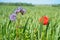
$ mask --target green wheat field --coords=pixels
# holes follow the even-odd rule
[[[60,40],[60,7],[56,6],[58,7],[50,6],[37,6],[39,5],[35,6],[8,6],[0,5],[0,40]],[[10,14],[12,14],[15,8],[16,9],[18,7],[22,7],[26,9],[26,14],[22,15],[20,14],[22,13],[18,13],[17,17],[15,21],[12,21],[12,23],[10,25],[9,22],[10,19],[9,18]],[[49,17],[49,25],[43,25],[39,22],[39,18],[43,16],[45,15]],[[9,23],[9,27],[8,25]]]

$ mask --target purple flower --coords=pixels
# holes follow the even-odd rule
[[[25,14],[26,10],[24,8],[20,7],[19,7],[13,12],[17,14],[19,13],[23,14],[21,15]]]
[[[10,15],[10,20],[12,21],[16,19],[16,14],[14,13]]]
[[[25,9],[21,9],[20,11],[22,15],[26,13],[26,10]]]
[[[17,13],[19,13],[21,11],[17,9],[16,12]]]
[[[18,13],[23,9],[20,7],[19,7],[13,12]]]

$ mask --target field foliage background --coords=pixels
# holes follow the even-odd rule
[[[52,5],[48,6],[49,5],[43,6],[44,5],[40,6],[36,5],[38,6],[13,6],[5,5],[7,6],[3,5],[0,5],[0,40],[60,40],[60,7],[56,6],[50,6]],[[20,12],[17,16],[17,18],[14,22],[13,20],[12,22],[8,27],[9,19],[10,21],[9,17],[11,13],[12,15],[13,11],[18,7],[22,7],[26,9],[26,14],[25,15],[21,15]],[[45,15],[48,16],[50,21],[49,20],[49,25],[43,25],[39,23],[39,18]],[[23,33],[23,31],[24,31],[24,32]]]

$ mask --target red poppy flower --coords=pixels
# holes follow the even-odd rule
[[[46,16],[44,16],[39,19],[39,20],[43,25],[47,25],[49,21],[49,18]]]

